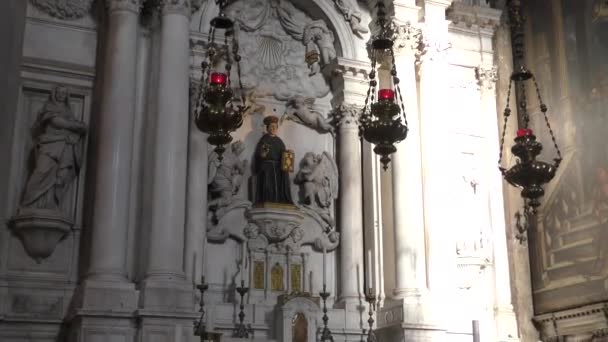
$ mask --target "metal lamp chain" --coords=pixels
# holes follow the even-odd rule
[[[393,47],[390,49],[391,57],[391,61],[392,65],[391,72],[391,76],[399,97],[399,102],[401,109],[400,120],[402,120],[405,126],[408,126],[407,118],[406,117],[403,98],[400,89],[400,81],[398,77],[397,78],[396,64]]]
[[[527,98],[526,93],[525,81],[519,81],[519,85],[515,80],[517,87],[517,84],[519,86],[520,98],[518,106],[519,106],[519,114],[522,116],[524,128],[528,128],[529,126],[530,118],[528,110]]]
[[[511,81],[510,80],[508,89],[506,102],[507,104],[503,114],[504,118],[502,133],[500,143],[498,166],[502,173],[504,173],[505,169],[501,166],[502,161],[504,145],[506,132],[507,128],[508,120],[510,116],[511,112],[510,105],[510,100],[511,92],[513,81]]]
[[[547,114],[547,107],[542,100],[540,93],[539,87],[535,77],[532,77],[533,82],[535,87],[541,111],[543,115],[545,122],[550,134],[553,144],[557,154],[557,158],[554,159],[556,168],[558,167],[562,160],[562,155],[560,150],[557,144],[555,136],[548,119]]]

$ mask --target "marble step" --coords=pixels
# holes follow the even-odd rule
[[[573,243],[565,245],[550,251],[552,258],[552,264],[556,264],[564,262],[571,262],[574,260],[589,258],[597,256],[597,248],[593,243],[593,238],[589,238],[577,241]]]
[[[555,280],[582,275],[588,275],[594,272],[597,262],[596,263],[597,257],[592,257],[590,258],[585,258],[572,262],[563,262],[554,264],[548,267],[547,270],[548,276],[550,280]]]
[[[587,239],[591,237],[596,237],[599,231],[601,224],[593,216],[592,220],[588,220],[584,222],[581,225],[575,226],[569,230],[559,234],[559,239],[562,246],[570,245],[570,244]]]

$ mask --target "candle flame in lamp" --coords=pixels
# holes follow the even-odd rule
[[[380,89],[378,92],[378,98],[379,100],[383,100],[394,101],[395,95],[394,91],[391,89]]]
[[[227,83],[227,74],[218,72],[212,72],[210,76],[210,83],[212,84],[225,86]]]
[[[534,135],[532,129],[526,128],[519,128],[517,132],[517,137],[521,137]]]

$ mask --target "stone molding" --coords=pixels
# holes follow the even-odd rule
[[[487,7],[470,5],[460,2],[455,2],[447,9],[446,14],[447,18],[451,21],[454,26],[461,28],[470,28],[474,27],[488,29],[493,33],[501,24],[502,11]]]
[[[105,0],[106,7],[109,12],[118,11],[130,11],[137,14],[140,12],[143,4],[143,0]]]
[[[53,0],[30,0],[31,4],[40,10],[52,17],[63,20],[76,20],[81,18],[88,14],[91,9],[94,0],[65,0],[61,1]]]

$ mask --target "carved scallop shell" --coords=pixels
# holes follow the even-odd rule
[[[30,0],[35,7],[53,17],[64,20],[75,20],[81,18],[87,14],[91,8],[92,4],[94,0]]]
[[[282,41],[274,37],[263,35],[257,37],[257,43],[258,49],[256,53],[256,57],[262,64],[266,68],[271,69],[275,68],[280,65],[283,58],[284,53],[284,49]]]

